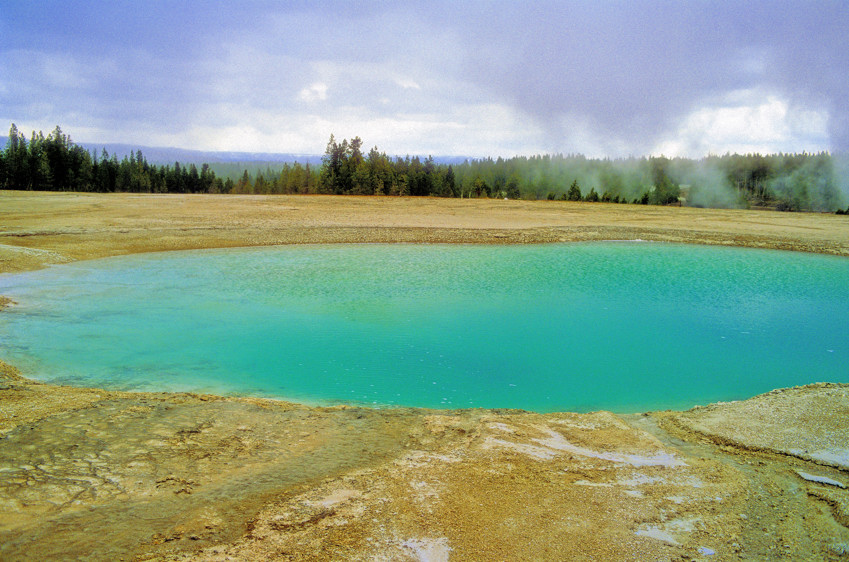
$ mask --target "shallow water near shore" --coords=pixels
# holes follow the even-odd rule
[[[311,403],[355,403],[452,408],[478,407],[584,411],[603,409],[624,412],[687,407],[710,402],[745,398],[771,389],[820,381],[849,382],[849,259],[763,250],[630,242],[610,242],[528,246],[376,245],[296,246],[145,254],[77,263],[0,278],[0,292],[19,303],[0,314],[0,357],[20,367],[25,375],[47,381],[137,390],[182,390],[277,397]]]

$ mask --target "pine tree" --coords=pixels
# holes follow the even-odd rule
[[[456,197],[456,182],[453,167],[449,165],[444,176],[443,181],[443,196],[450,197]]]
[[[519,182],[518,178],[514,176],[507,182],[506,191],[506,197],[510,199],[521,199],[521,194],[519,188]]]
[[[30,184],[29,179],[29,162],[26,139],[23,135],[20,134],[14,122],[11,126],[6,151],[6,189],[28,189]]]
[[[580,201],[582,198],[581,191],[577,181],[577,179],[574,179],[570,187],[566,198],[570,201]]]
[[[33,132],[30,140],[28,159],[28,166],[29,176],[27,189],[36,190],[49,190],[52,186],[52,179],[45,149],[45,140],[42,132],[37,133]]]

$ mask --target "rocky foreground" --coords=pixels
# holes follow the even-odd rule
[[[14,367],[0,363],[0,560],[584,560],[726,560],[747,559],[840,560],[849,556],[849,385],[821,384],[776,391],[747,400],[673,412],[621,416],[605,412],[540,414],[519,411],[321,408],[268,400],[184,394],[129,393],[48,385],[23,378]],[[540,242],[621,237],[781,248],[849,255],[849,220],[832,216],[539,202],[400,200],[377,198],[222,197],[26,194],[0,194],[0,272],[15,272],[69,261],[141,251],[281,243],[381,241]]]
[[[518,411],[319,408],[273,401],[183,394],[138,394],[45,385],[22,378],[6,365],[0,387],[0,557],[4,560],[92,559],[101,560],[535,560],[566,559],[675,560],[708,557],[715,559],[839,559],[849,551],[849,385],[823,384],[777,391],[744,401],[674,412],[619,416],[607,412],[539,414]]]

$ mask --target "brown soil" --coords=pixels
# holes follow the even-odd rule
[[[504,200],[368,197],[85,194],[16,192],[0,191],[0,272],[22,271],[53,263],[141,252],[202,248],[304,243],[377,242],[431,242],[520,243],[623,239],[636,239],[760,247],[849,255],[849,218],[837,215],[544,201],[508,201]]]
[[[526,560],[843,559],[849,552],[849,478],[849,385],[820,385],[777,391],[745,401],[650,415],[538,414],[517,411],[321,408],[266,400],[181,394],[127,393],[41,384],[21,377],[13,367],[0,363],[0,559],[187,560]],[[550,202],[378,198],[39,194],[0,191],[0,272],[17,272],[75,260],[148,251],[287,243],[362,242],[457,242],[516,243],[608,239],[642,239],[779,248],[849,255],[849,219],[840,216]]]

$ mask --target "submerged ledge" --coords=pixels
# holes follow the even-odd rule
[[[849,425],[846,421],[844,407],[849,407],[849,383],[818,382],[810,384],[776,389],[746,399],[699,405],[684,411],[663,410],[629,414],[609,414],[626,418],[655,417],[664,429],[673,432],[685,430],[724,445],[729,444],[746,450],[774,452],[849,471]],[[319,411],[348,410],[367,410],[388,416],[416,413],[424,414],[469,415],[485,412],[493,414],[541,416],[564,414],[578,416],[596,413],[558,412],[541,413],[515,408],[434,408],[403,406],[375,406],[357,403],[309,404],[282,399],[250,396],[227,396],[207,393],[162,391],[152,392],[125,391],[83,386],[71,386],[39,381],[22,376],[17,368],[0,360],[0,398],[4,407],[0,411],[0,436],[16,428],[67,411],[87,408],[98,402],[114,399],[145,401],[150,400],[242,403],[251,405]],[[803,433],[794,421],[803,416],[807,425]],[[799,446],[797,440],[804,440],[805,447]]]
[[[154,251],[317,243],[452,243],[509,244],[640,239],[644,240],[775,249],[849,256],[849,219],[828,214],[663,207],[621,204],[504,200],[331,196],[277,196],[94,194],[0,191],[4,218],[0,239],[0,273],[37,269],[55,263]]]
[[[504,230],[492,229],[381,227],[302,227],[254,233],[248,236],[225,229],[199,227],[192,232],[161,232],[145,233],[129,231],[103,234],[116,237],[113,245],[90,244],[88,240],[74,241],[75,235],[50,231],[21,234],[0,234],[0,239],[16,241],[19,236],[54,238],[75,246],[67,250],[35,254],[13,244],[0,244],[0,272],[21,272],[74,261],[152,252],[290,245],[327,244],[467,244],[494,245],[547,244],[578,242],[660,242],[790,251],[849,257],[849,241],[809,240],[758,235],[736,235],[728,233],[671,230],[640,227],[606,226],[596,227],[576,226],[572,227],[540,227]],[[79,237],[88,238],[90,233],[80,233]]]

